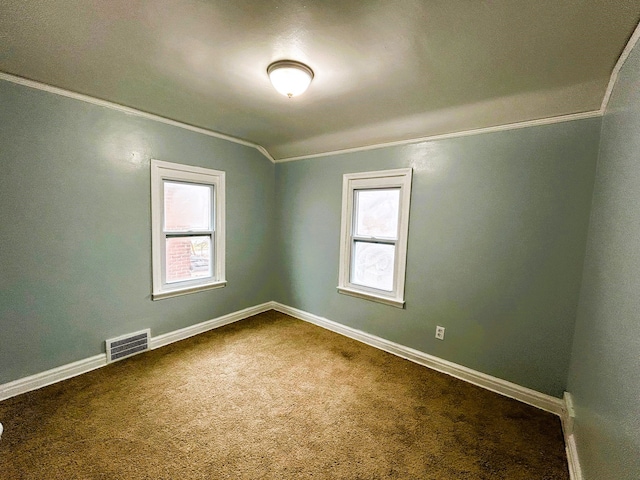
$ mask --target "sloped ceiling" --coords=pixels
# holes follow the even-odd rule
[[[0,0],[0,71],[130,107],[263,145],[276,160],[330,151],[590,111],[599,110],[613,68],[640,18],[640,0],[366,0],[287,1],[283,0]],[[307,63],[316,74],[308,92],[291,100],[274,92],[265,70],[272,61],[289,58]]]

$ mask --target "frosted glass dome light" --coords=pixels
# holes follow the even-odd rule
[[[307,66],[299,62],[288,60],[283,60],[272,63],[267,69],[267,72],[274,88],[280,93],[290,98],[301,94],[305,92],[309,86],[314,76],[313,71]]]

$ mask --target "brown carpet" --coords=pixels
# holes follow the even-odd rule
[[[298,479],[569,479],[559,418],[293,318],[271,311],[48,387],[0,402],[0,421],[6,428],[0,444],[0,477],[4,479]]]

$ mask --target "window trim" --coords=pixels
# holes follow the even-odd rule
[[[337,291],[341,293],[401,308],[405,305],[404,296],[410,203],[412,176],[412,168],[343,174],[339,275]],[[398,236],[395,242],[395,252],[393,289],[391,292],[355,284],[350,281],[352,265],[352,245],[356,236],[354,232],[355,224],[354,199],[356,190],[381,189],[386,188],[400,188],[400,210],[398,218]]]
[[[225,172],[205,168],[173,163],[151,159],[151,213],[152,235],[152,299],[156,300],[223,287],[226,285],[225,270]],[[209,185],[213,186],[213,212],[214,220],[212,240],[214,247],[214,266],[211,277],[172,283],[164,282],[166,268],[165,259],[165,234],[163,230],[164,198],[164,180]],[[201,233],[199,232],[184,232],[188,233]]]

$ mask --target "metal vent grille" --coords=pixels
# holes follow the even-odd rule
[[[107,361],[108,363],[123,359],[149,349],[150,335],[150,329],[145,330],[106,340],[106,345]]]

